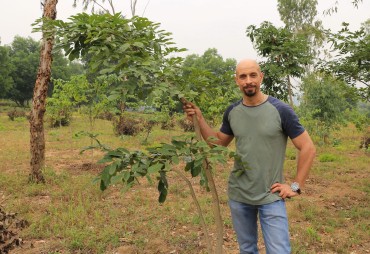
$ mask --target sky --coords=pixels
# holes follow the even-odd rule
[[[191,54],[202,55],[208,48],[216,48],[218,52],[224,59],[231,58],[238,60],[245,58],[258,58],[257,54],[245,32],[249,24],[258,26],[264,21],[269,21],[279,28],[284,25],[280,19],[277,9],[277,0],[259,0],[255,1],[249,0],[137,0],[136,15],[144,16],[152,21],[160,23],[162,29],[172,33],[173,40],[178,47],[189,49],[184,55]],[[32,23],[43,14],[39,0],[0,0],[0,37],[1,45],[10,44],[16,35],[24,37],[30,36],[37,40],[42,36],[38,33],[32,33]],[[358,9],[351,4],[352,0],[338,0],[338,12],[329,16],[324,16],[322,12],[335,4],[336,0],[320,0],[318,7],[319,18],[323,21],[323,26],[337,32],[340,28],[342,22],[349,22],[351,30],[358,29],[362,22],[370,18],[370,0],[363,0]],[[72,8],[73,0],[59,0],[57,7],[57,19],[67,20],[70,16],[83,11],[81,5]],[[116,0],[115,5],[115,11],[131,17],[130,0]]]

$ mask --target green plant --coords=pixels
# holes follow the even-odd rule
[[[319,161],[322,162],[331,162],[339,160],[338,156],[337,155],[325,153],[326,154],[320,154],[319,157]]]
[[[306,230],[306,233],[308,237],[310,242],[320,241],[320,237],[318,233],[314,228],[310,227],[309,226]]]
[[[131,152],[125,148],[109,149],[101,144],[95,137],[97,145],[90,146],[85,148],[81,152],[91,149],[99,148],[106,152],[104,156],[99,162],[107,164],[96,180],[100,183],[100,190],[106,190],[110,185],[123,184],[123,189],[126,191],[135,185],[139,178],[146,177],[149,182],[153,181],[151,176],[154,175],[158,182],[157,187],[159,194],[158,201],[161,203],[165,202],[169,188],[169,183],[167,177],[168,172],[173,171],[186,181],[191,191],[192,197],[197,205],[200,216],[202,219],[202,225],[205,227],[204,219],[198,202],[191,184],[181,171],[173,169],[173,166],[181,163],[185,164],[184,169],[191,173],[192,177],[200,176],[200,184],[209,190],[209,180],[214,184],[209,174],[211,165],[218,163],[226,163],[226,158],[235,156],[234,152],[229,152],[227,148],[220,146],[210,146],[207,142],[199,140],[191,136],[185,137],[174,137],[170,144],[163,143],[157,147],[147,148],[147,152],[137,151]],[[208,234],[206,230],[205,234],[208,243]],[[219,247],[217,251],[223,251]],[[208,244],[209,249],[213,248]],[[214,189],[216,187],[210,186]]]

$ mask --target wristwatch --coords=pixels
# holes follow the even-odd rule
[[[300,191],[299,183],[295,182],[294,181],[291,185],[291,187],[292,191],[297,193],[300,194],[301,194],[301,189]]]

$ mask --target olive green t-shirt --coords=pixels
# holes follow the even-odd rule
[[[228,107],[224,114],[223,121],[220,131],[225,134],[234,136],[236,140],[236,152],[239,158],[235,160],[233,169],[229,177],[228,190],[228,195],[231,200],[253,205],[260,205],[270,203],[280,199],[277,193],[271,193],[270,188],[275,182],[284,183],[283,171],[283,167],[287,142],[287,137],[293,139],[304,132],[304,128],[299,122],[298,118],[291,107],[283,102],[273,97],[269,96],[265,102],[257,106],[246,106],[240,101]],[[241,175],[239,175],[241,169],[243,170]]]

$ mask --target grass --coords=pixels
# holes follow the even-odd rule
[[[88,119],[81,115],[75,115],[71,126],[53,129],[46,126],[46,166],[43,172],[46,180],[46,184],[28,184],[29,156],[29,137],[28,122],[24,117],[10,122],[4,110],[0,110],[0,143],[5,145],[0,146],[0,203],[8,212],[17,212],[17,216],[30,222],[30,226],[18,232],[24,241],[22,249],[15,249],[13,253],[77,253],[108,254],[117,252],[119,248],[130,247],[134,253],[206,253],[203,234],[198,215],[185,182],[175,174],[169,174],[168,178],[170,186],[168,197],[164,204],[159,204],[157,186],[149,183],[144,179],[132,189],[122,193],[121,186],[112,186],[102,193],[93,181],[103,166],[96,164],[102,155],[99,151],[80,153],[81,148],[91,145],[91,140],[84,136],[75,136],[77,132],[89,130]],[[337,132],[334,146],[319,146],[316,159],[302,196],[287,201],[292,241],[293,253],[363,253],[370,250],[369,208],[369,154],[358,148],[361,136],[351,125]],[[225,247],[228,254],[239,253],[232,226],[226,195],[228,175],[232,162],[215,168],[215,176],[220,198],[221,210],[225,227]],[[135,137],[115,137],[111,123],[103,120],[96,120],[94,131],[103,143],[113,147],[125,147],[131,150],[144,149],[143,141],[147,133],[142,133]],[[211,196],[199,184],[199,178],[189,179],[193,183],[213,240],[215,236],[215,227],[211,207]],[[182,134],[180,129],[165,131],[156,126],[148,137],[148,146],[170,141],[170,137]],[[286,181],[291,181],[295,174],[296,152],[289,141],[285,166]],[[262,242],[260,253],[264,253]]]

